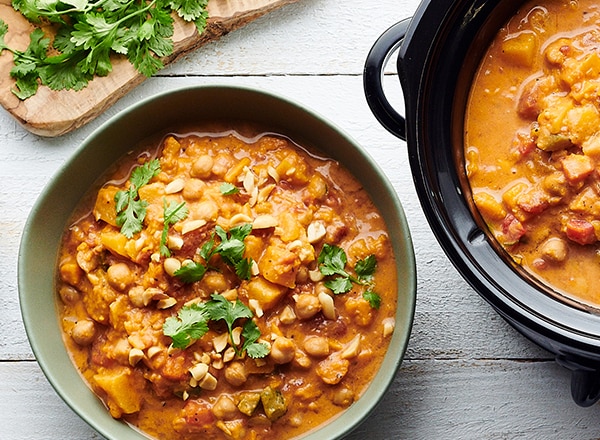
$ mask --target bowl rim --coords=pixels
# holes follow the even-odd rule
[[[91,152],[102,137],[114,127],[119,125],[135,131],[136,127],[127,125],[139,112],[178,97],[216,93],[241,95],[278,105],[320,127],[351,147],[351,155],[367,164],[378,190],[384,190],[377,205],[382,212],[381,200],[391,204],[390,215],[398,224],[387,224],[396,255],[398,276],[403,276],[404,280],[398,280],[398,307],[396,313],[396,327],[390,343],[390,347],[374,379],[356,403],[340,413],[333,421],[307,433],[302,439],[342,438],[356,428],[375,408],[392,382],[404,358],[413,324],[416,302],[416,268],[413,244],[403,208],[393,187],[383,172],[366,151],[337,126],[313,110],[290,99],[257,88],[212,84],[181,87],[165,91],[148,97],[117,113],[93,131],[78,147],[54,174],[39,195],[25,223],[19,247],[17,277],[21,313],[27,336],[33,352],[44,374],[58,395],[84,421],[107,439],[140,439],[148,437],[128,425],[112,418],[73,365],[62,341],[58,313],[43,310],[49,301],[56,303],[54,289],[44,285],[43,280],[54,279],[56,254],[51,265],[47,264],[47,258],[35,251],[38,246],[45,246],[58,251],[56,230],[62,223],[60,236],[67,222],[56,214],[56,207],[68,206],[67,219],[71,214],[77,195],[65,200],[64,195],[73,190],[69,180],[75,169],[88,160],[96,158]],[[363,175],[350,171],[362,181]],[[85,192],[87,188],[76,190],[77,194]],[[48,227],[53,233],[45,233]],[[99,176],[90,176],[92,181]],[[51,294],[53,298],[43,297]]]

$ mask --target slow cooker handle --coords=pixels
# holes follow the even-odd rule
[[[596,403],[600,398],[600,371],[597,366],[589,366],[562,355],[556,357],[556,362],[570,370],[571,370],[571,395],[576,404],[583,407],[588,407]]]
[[[383,78],[383,71],[390,57],[394,52],[402,43],[406,35],[411,19],[407,18],[395,24],[385,31],[376,41],[372,47],[367,57],[365,64],[363,78],[363,85],[368,105],[375,116],[384,127],[393,134],[403,140],[406,140],[406,123],[405,118],[396,111],[389,102],[385,95],[382,84]]]

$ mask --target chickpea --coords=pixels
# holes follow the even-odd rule
[[[316,357],[324,357],[330,354],[330,347],[327,338],[319,336],[310,336],[305,339],[304,344],[304,350],[310,355]]]
[[[93,342],[95,335],[95,325],[93,321],[88,319],[84,319],[86,320],[81,320],[76,323],[73,328],[71,334],[72,339],[80,346],[85,346],[89,345]]]
[[[212,408],[212,411],[216,418],[220,420],[230,420],[235,418],[239,415],[239,411],[235,403],[232,398],[227,395],[222,394],[217,399]]]
[[[309,319],[316,315],[321,309],[321,304],[319,300],[316,296],[308,294],[301,294],[296,297],[295,311],[298,318],[304,320]]]
[[[69,285],[62,285],[59,291],[59,294],[62,300],[66,304],[73,304],[78,301],[80,295],[78,290],[73,287]]]
[[[554,262],[562,262],[566,259],[568,252],[568,248],[567,243],[563,239],[556,237],[551,237],[541,245],[541,253],[545,259]]]
[[[214,163],[212,168],[212,172],[219,177],[223,177],[229,170],[234,164],[234,160],[229,154],[225,153],[220,153],[214,158]]]
[[[296,274],[296,283],[301,284],[305,283],[308,281],[309,277],[309,271],[307,267],[305,266],[300,266]]]
[[[224,274],[217,272],[208,272],[204,277],[202,281],[203,286],[207,291],[211,292],[213,291],[222,292],[229,289],[229,284]]]
[[[204,181],[197,179],[188,179],[185,183],[182,193],[183,197],[188,201],[192,201],[200,199],[203,193],[203,189],[207,186]]]
[[[338,406],[342,407],[346,407],[350,405],[354,400],[354,392],[347,388],[343,387],[336,391],[333,397],[333,403]]]
[[[248,374],[244,366],[241,362],[232,362],[225,368],[224,375],[227,382],[234,386],[239,386],[245,383],[247,379]]]
[[[283,337],[277,337],[272,344],[270,356],[273,361],[277,364],[285,364],[290,362],[294,359],[295,353],[295,346],[294,342],[290,339]]]
[[[126,263],[117,263],[110,266],[107,271],[107,280],[110,285],[117,290],[122,291],[126,290],[130,285],[134,282],[135,278],[134,274],[130,268]]]
[[[143,286],[133,286],[128,292],[128,296],[132,304],[136,307],[144,307],[147,303],[144,296],[144,290],[145,290]]]
[[[204,200],[199,202],[193,207],[192,212],[194,218],[204,220],[208,222],[209,221],[216,219],[219,214],[219,207],[214,201],[210,200]]]
[[[190,172],[191,176],[199,178],[204,179],[208,178],[211,174],[214,163],[213,158],[209,155],[201,155],[193,164]]]

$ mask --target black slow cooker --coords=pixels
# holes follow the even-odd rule
[[[418,196],[432,230],[448,257],[471,286],[504,318],[521,333],[553,354],[557,362],[572,371],[571,390],[574,401],[581,406],[590,406],[600,398],[600,317],[597,312],[567,301],[560,300],[551,290],[534,279],[514,263],[490,237],[484,223],[473,208],[462,157],[463,118],[472,79],[484,52],[499,29],[523,2],[514,0],[425,0],[418,8],[414,16],[391,27],[376,41],[367,58],[364,73],[364,89],[369,106],[380,123],[393,134],[407,142],[410,164]],[[404,93],[405,111],[404,116],[397,112],[387,98],[382,85],[383,70],[390,56],[396,52],[398,75]]]

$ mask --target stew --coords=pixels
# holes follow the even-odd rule
[[[365,391],[380,366],[393,331],[397,291],[395,260],[384,221],[361,184],[338,163],[305,149],[286,137],[245,127],[235,130],[211,127],[179,134],[173,133],[133,151],[100,179],[99,185],[81,203],[66,230],[58,260],[57,288],[65,342],[79,371],[115,418],[123,419],[155,439],[229,439],[292,438],[315,429],[350,406]]]
[[[467,172],[475,204],[494,236],[518,264],[549,285],[563,297],[587,306],[600,307],[600,291],[596,288],[600,273],[600,103],[598,98],[600,87],[600,11],[594,1],[545,0],[525,3],[499,32],[484,56],[473,83],[465,117],[464,152]]]

